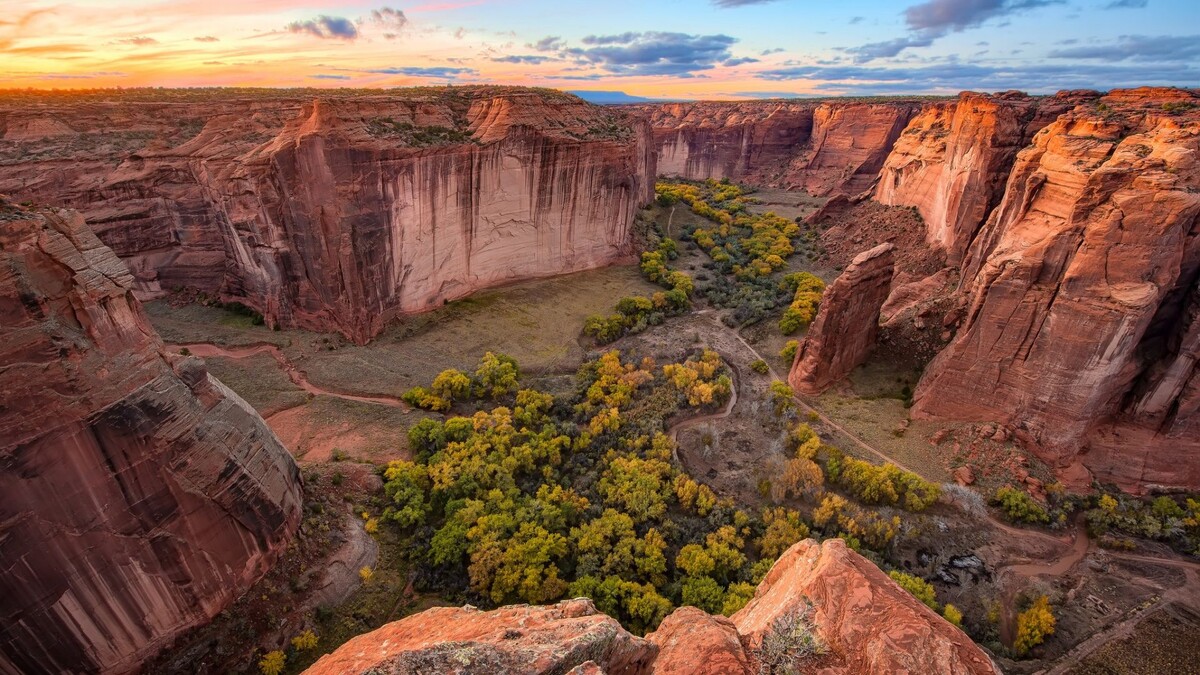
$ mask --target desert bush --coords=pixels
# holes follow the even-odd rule
[[[1056,622],[1047,597],[1043,595],[1037,598],[1028,609],[1018,614],[1017,619],[1017,633],[1013,646],[1014,651],[1019,655],[1025,655],[1034,647],[1043,643],[1047,637],[1054,634]]]

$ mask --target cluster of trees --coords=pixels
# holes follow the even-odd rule
[[[783,278],[782,286],[792,294],[792,302],[784,312],[779,323],[780,330],[786,335],[791,334],[811,323],[815,317],[826,285],[819,277],[807,272],[800,272],[787,275]]]
[[[1185,554],[1200,555],[1200,498],[1161,495],[1151,500],[1139,499],[1129,495],[1119,495],[1101,494],[1085,513],[1090,534],[1104,543],[1111,538],[1111,533],[1122,533],[1129,536],[1167,542],[1175,549]]]
[[[726,319],[732,325],[744,326],[759,321],[786,301],[789,291],[774,278],[795,251],[793,241],[802,231],[797,223],[770,213],[755,215],[746,210],[751,198],[738,186],[710,180],[705,182],[659,182],[656,186],[659,204],[686,203],[697,214],[713,222],[715,227],[690,227],[685,235],[709,254],[711,262],[704,265],[716,273],[716,278],[701,290],[715,306],[735,309]]]
[[[867,504],[883,504],[900,507],[910,512],[920,512],[937,502],[941,494],[940,486],[924,479],[916,474],[899,468],[892,464],[877,465],[846,456],[835,448],[831,448],[827,465],[829,480],[843,487],[860,501]]]
[[[583,331],[601,344],[607,344],[627,334],[640,332],[649,326],[661,324],[666,317],[682,313],[691,307],[691,296],[695,288],[692,278],[684,272],[671,269],[666,262],[679,256],[674,240],[664,237],[659,240],[656,250],[644,252],[641,257],[641,272],[647,279],[662,286],[668,290],[654,293],[651,297],[639,296],[629,296],[618,300],[615,313],[608,316],[592,315],[585,320]]]
[[[1050,522],[1050,516],[1046,509],[1023,490],[1008,485],[998,488],[989,501],[993,505],[999,507],[1007,519],[1012,522],[1035,524],[1040,523],[1045,524]]]
[[[408,431],[415,459],[390,463],[384,475],[388,506],[381,519],[402,529],[414,540],[409,548],[423,574],[419,583],[452,591],[455,578],[468,580],[464,593],[474,602],[489,605],[517,602],[546,603],[570,594],[586,596],[635,631],[650,630],[678,604],[692,604],[715,612],[736,612],[752,595],[756,584],[783,549],[809,534],[806,525],[795,511],[775,507],[760,514],[743,511],[679,470],[672,462],[673,442],[662,432],[664,420],[682,409],[719,404],[732,393],[728,370],[715,351],[703,350],[684,361],[657,366],[652,360],[626,361],[614,350],[580,367],[574,394],[558,397],[528,388],[496,395],[497,407],[465,417],[423,420]]]
[[[456,369],[444,370],[434,378],[429,388],[417,386],[407,391],[401,397],[409,404],[419,408],[441,412],[449,410],[454,402],[475,398],[489,397],[494,399],[515,391],[518,385],[519,369],[516,361],[509,356],[488,351],[482,358],[473,376]]]

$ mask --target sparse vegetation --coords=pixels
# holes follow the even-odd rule
[[[767,675],[797,675],[804,671],[803,661],[808,658],[826,653],[829,649],[817,634],[811,616],[812,608],[810,603],[802,602],[795,609],[780,616],[773,621],[769,629],[763,637],[761,645],[755,654],[761,665],[761,672]]]
[[[940,612],[941,608],[936,598],[936,592],[932,584],[919,577],[897,570],[893,570],[888,574],[891,579],[935,612]]]

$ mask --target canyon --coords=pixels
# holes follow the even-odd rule
[[[0,408],[0,669],[6,672],[132,672],[185,629],[207,622],[267,571],[289,541],[300,521],[301,484],[297,465],[254,410],[206,372],[203,361],[166,352],[133,293],[131,272],[85,225],[79,214],[63,210],[29,211],[4,202],[0,211]]]
[[[132,268],[136,293],[144,300],[184,287],[251,307],[271,326],[339,332],[360,344],[372,338],[393,316],[424,311],[490,286],[606,265],[630,257],[633,214],[653,197],[654,156],[646,123],[558,92],[498,87],[405,90],[396,96],[231,98],[194,104],[167,101],[55,102],[37,106],[0,105],[0,130],[7,161],[0,161],[0,194],[78,209],[96,234]]]
[[[829,198],[806,222],[828,246],[830,286],[786,376],[795,391],[811,396],[837,386],[872,354],[880,333],[909,335],[922,370],[911,397],[911,420],[979,424],[1035,453],[1072,490],[1104,482],[1134,493],[1200,488],[1200,94],[1191,90],[1151,88],[1032,97],[1016,92],[923,98],[674,103],[597,107],[556,91],[484,86],[341,93],[239,91],[189,100],[186,93],[0,98],[0,194],[11,195],[0,206],[0,566],[0,670],[132,672],[184,631],[209,621],[271,568],[301,524],[300,469],[253,408],[208,373],[203,361],[163,346],[140,303],[182,292],[246,311],[273,329],[339,333],[356,346],[372,342],[394,319],[424,313],[486,288],[633,261],[642,243],[641,209],[654,200],[655,175],[732,181]],[[642,639],[582,599],[541,607],[431,608],[353,639],[312,666],[311,673],[448,669],[468,652],[479,669],[534,664],[546,672],[692,673],[700,662],[756,673],[763,636],[782,618],[807,610],[830,653],[819,658],[823,672],[997,672],[984,651],[838,540],[800,542],[784,553],[746,606],[728,618],[680,608]],[[292,364],[278,347],[196,345],[214,356],[252,349]],[[346,396],[358,402],[399,404],[394,397]]]
[[[1036,99],[1014,91],[993,95],[965,93],[949,101],[696,103],[638,107],[652,122],[662,173],[695,180],[721,177],[839,197],[851,223],[840,235],[869,238],[873,222],[861,200],[917,209],[925,230],[881,237],[887,241],[918,237],[927,249],[940,251],[961,282],[949,293],[943,270],[917,272],[899,259],[891,309],[954,304],[956,308],[932,319],[950,330],[948,344],[940,344],[914,395],[913,417],[998,423],[1009,428],[1074,487],[1085,487],[1094,479],[1139,492],[1158,487],[1200,487],[1200,380],[1196,365],[1196,286],[1200,271],[1200,144],[1200,96],[1193,90],[1146,88],[1108,92],[1070,91]],[[812,362],[798,360],[792,383],[808,381]],[[837,313],[847,300],[829,288],[826,312]],[[848,340],[849,362],[860,362],[861,344]],[[823,359],[831,363],[841,358],[835,349]]]

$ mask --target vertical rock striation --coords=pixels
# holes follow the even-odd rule
[[[131,267],[140,297],[152,297],[183,285],[242,303],[262,313],[268,324],[340,332],[358,343],[368,341],[391,317],[430,309],[488,286],[608,265],[632,254],[631,228],[635,211],[653,198],[654,155],[647,123],[558,92],[496,87],[402,91],[393,96],[331,97],[305,101],[295,99],[204,101],[195,110],[133,101],[97,104],[68,103],[40,114],[69,127],[31,141],[27,106],[0,109],[0,127],[21,135],[23,151],[40,158],[0,166],[0,192],[74,206]],[[73,163],[47,157],[71,157],[81,138],[103,143],[92,155]],[[174,127],[190,114],[203,114],[208,121],[189,136]],[[123,134],[138,133],[154,139],[131,150]]]
[[[966,318],[954,341],[929,365],[915,394],[914,416],[998,421],[1016,428],[1045,458],[1061,468],[1082,464],[1098,477],[1135,490],[1153,484],[1200,486],[1200,439],[1197,435],[1196,346],[1197,279],[1200,274],[1200,149],[1200,96],[1179,89],[1115,92],[1094,105],[1081,105],[1042,130],[1017,158],[1004,197],[965,257]]]
[[[1034,99],[1018,92],[1009,92],[992,96],[965,91],[956,101],[929,105],[912,119],[883,165],[874,197],[883,204],[916,207],[925,220],[927,242],[947,250],[949,264],[957,265],[987,216],[1000,200],[1017,152],[1029,144],[1034,134],[1072,106],[1070,102],[1080,97],[1069,93],[1047,99]]]
[[[126,266],[88,230],[79,216],[65,211],[32,213],[0,205],[0,463],[0,672],[131,672],[179,632],[208,620],[266,571],[299,523],[301,496],[298,468],[264,422],[246,403],[207,373],[201,360],[168,356],[131,291],[132,277]]]
[[[863,363],[875,345],[879,325],[880,309],[889,295],[894,269],[893,245],[885,243],[859,254],[836,280],[826,288],[815,319],[794,360],[788,379],[789,383],[796,391],[807,394],[819,393]]]

